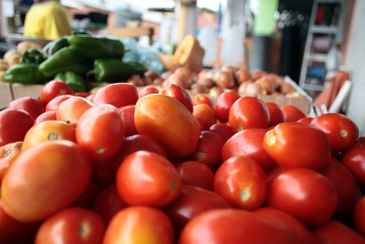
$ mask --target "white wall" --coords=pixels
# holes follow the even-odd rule
[[[345,60],[345,69],[347,69],[351,72],[352,76],[353,84],[352,92],[350,98],[348,110],[348,114],[356,123],[360,128],[362,135],[365,131],[365,0],[356,0],[350,33],[347,56]]]

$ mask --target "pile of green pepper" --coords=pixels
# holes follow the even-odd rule
[[[107,38],[99,38],[84,34],[76,34],[48,43],[42,50],[36,49],[27,50],[22,59],[22,64],[14,66],[6,72],[4,77],[6,81],[15,83],[30,84],[41,84],[53,79],[62,79],[76,91],[86,91],[90,89],[89,80],[94,80],[100,82],[120,82],[127,81],[129,77],[135,74],[142,74],[147,70],[142,64],[136,63],[125,63],[121,61],[124,54],[124,46],[121,41]]]

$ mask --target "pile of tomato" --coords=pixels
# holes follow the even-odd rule
[[[365,244],[365,198],[361,196],[365,180],[365,140],[359,136],[358,128],[350,119],[340,114],[325,114],[315,118],[306,117],[300,110],[292,106],[279,107],[252,97],[240,97],[233,90],[222,93],[214,104],[208,97],[201,95],[191,98],[187,91],[176,85],[171,85],[160,91],[155,87],[147,87],[139,92],[134,85],[123,83],[111,84],[99,89],[95,94],[74,93],[64,82],[55,80],[45,85],[38,99],[24,97],[11,102],[7,108],[0,112],[0,173],[1,188],[0,207],[0,243],[9,244],[174,244]]]

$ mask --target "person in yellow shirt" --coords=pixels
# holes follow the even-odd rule
[[[31,37],[40,39],[51,40],[57,39],[61,37],[67,35],[71,35],[72,31],[70,24],[69,16],[63,7],[58,1],[54,0],[38,0],[30,9],[27,14],[25,19],[24,34],[27,37]]]

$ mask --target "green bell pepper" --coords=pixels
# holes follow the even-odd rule
[[[128,78],[135,74],[143,74],[146,70],[142,64],[136,63],[125,63],[118,59],[96,59],[94,65],[94,74],[97,81],[110,82],[116,82],[127,81]]]
[[[48,76],[52,76],[63,72],[70,71],[74,72],[78,74],[84,74],[92,69],[92,65],[87,58],[83,57],[83,52],[79,49],[75,47],[65,47],[60,50],[54,54],[44,62],[40,64],[40,71],[44,74]]]
[[[48,80],[47,79],[39,70],[38,65],[32,64],[19,64],[14,66],[7,70],[4,76],[5,81],[12,82],[10,83],[31,84],[36,84],[43,83]]]
[[[27,50],[26,50],[21,59],[21,63],[24,64],[34,64],[38,65],[44,61],[46,60],[46,56],[38,49],[29,49]]]
[[[69,45],[68,41],[66,37],[64,37],[57,40],[51,42],[46,45],[42,50],[43,53],[49,57],[51,56],[61,49],[65,47],[69,46]]]
[[[78,48],[82,50],[85,56],[93,59],[102,58],[122,58],[124,51],[124,46],[122,42],[118,40],[116,40],[105,38],[98,38],[87,35],[73,35],[68,37],[68,42],[73,46]]]
[[[58,79],[63,81],[73,89],[74,91],[79,92],[84,92],[88,90],[87,85],[86,87],[85,81],[82,76],[79,75],[73,72],[63,72],[65,73],[60,73],[56,75],[55,79]]]

